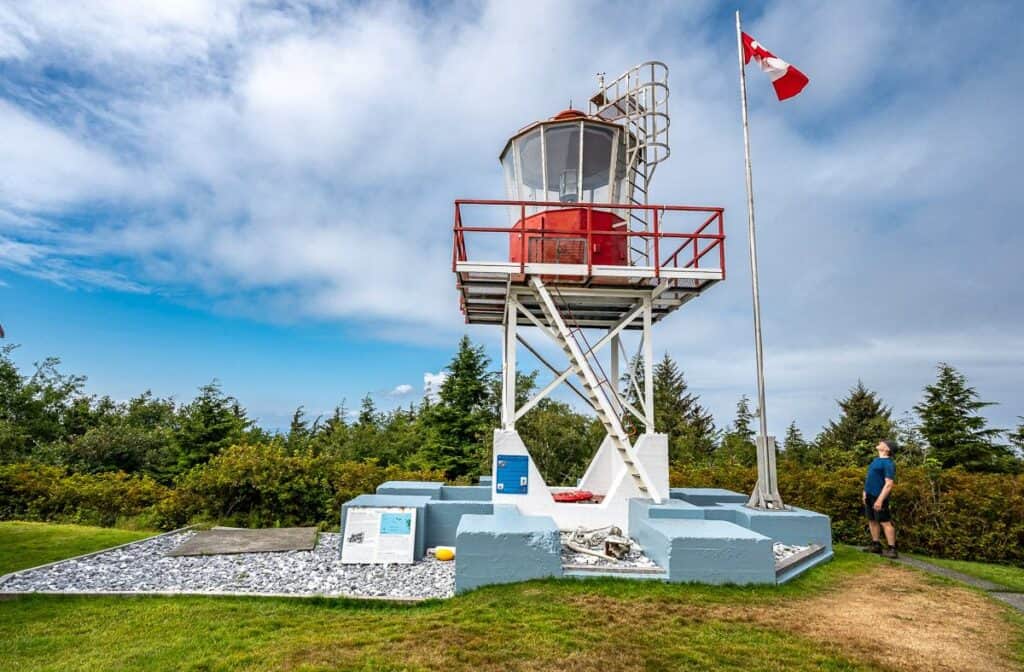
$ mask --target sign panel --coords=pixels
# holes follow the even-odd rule
[[[416,518],[416,509],[404,507],[354,507],[347,508],[342,548],[342,564],[379,564],[394,563],[409,564],[414,563]]]
[[[498,494],[528,494],[528,487],[529,459],[526,455],[498,455],[496,460],[497,466],[495,481],[495,489]]]

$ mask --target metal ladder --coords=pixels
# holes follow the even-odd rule
[[[616,413],[609,396],[602,387],[610,383],[606,378],[600,381],[588,359],[593,350],[583,351],[572,329],[567,326],[549,291],[539,277],[531,276],[530,282],[547,322],[553,329],[553,336],[568,358],[572,369],[582,383],[585,393],[620,457],[627,468],[630,477],[642,495],[659,501],[655,490],[648,481],[645,473],[640,470],[638,459],[621,420],[621,415]]]
[[[657,165],[670,155],[668,100],[669,94],[667,65],[659,61],[647,61],[631,68],[610,82],[605,82],[603,72],[599,77],[598,91],[590,98],[590,114],[624,126],[628,176],[629,202],[631,206],[646,206],[649,202],[649,189]],[[648,210],[628,208],[627,229],[636,232],[648,232],[651,226]],[[650,266],[652,254],[650,238],[642,237],[643,248],[630,246],[632,265]]]

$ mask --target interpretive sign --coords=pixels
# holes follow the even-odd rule
[[[528,482],[529,464],[528,457],[524,455],[498,455],[496,461],[497,465],[496,482],[495,490],[500,494],[528,494]]]
[[[416,509],[403,507],[353,507],[348,508],[343,533],[342,562],[346,564],[377,564],[394,563],[409,564],[414,562],[416,518]]]

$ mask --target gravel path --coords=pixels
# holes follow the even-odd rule
[[[317,547],[311,551],[180,557],[169,557],[164,554],[192,536],[192,531],[154,538],[85,558],[61,562],[52,566],[23,572],[0,583],[0,593],[37,592],[239,593],[341,596],[406,599],[445,598],[454,595],[455,562],[439,562],[431,556],[412,565],[342,565],[339,552],[340,534],[320,533]]]

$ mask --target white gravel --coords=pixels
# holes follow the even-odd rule
[[[439,562],[430,554],[423,560],[410,565],[342,565],[339,552],[340,534],[320,533],[316,549],[309,551],[178,557],[169,557],[164,554],[193,535],[192,531],[145,540],[79,560],[69,560],[52,566],[24,572],[0,584],[0,592],[46,592],[231,593],[341,596],[406,599],[447,598],[454,594],[455,562]]]

